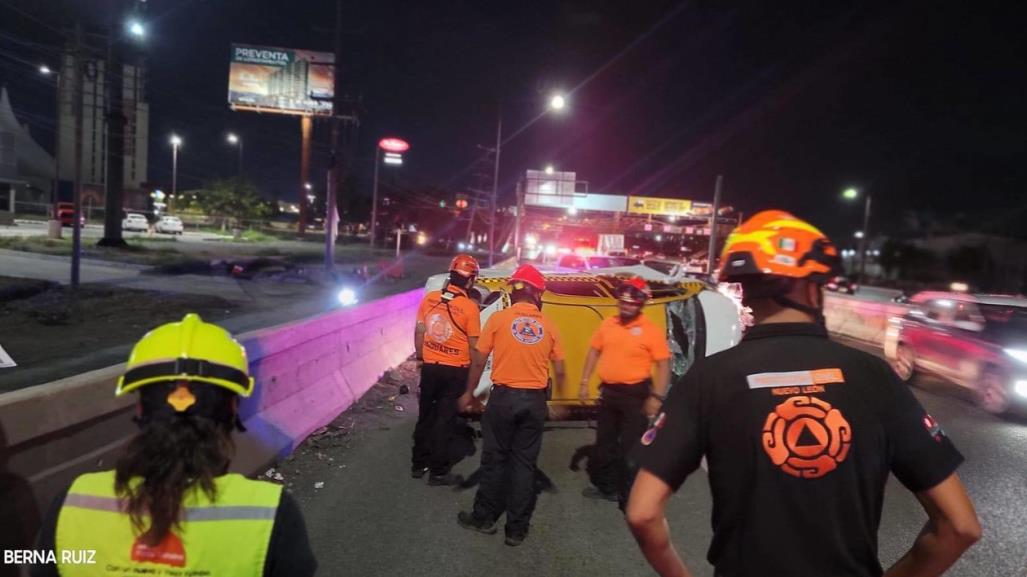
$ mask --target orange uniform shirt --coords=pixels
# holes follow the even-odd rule
[[[592,337],[591,346],[600,351],[598,362],[598,373],[602,382],[608,384],[636,384],[651,377],[653,362],[670,359],[671,355],[666,336],[658,326],[642,315],[627,324],[622,324],[619,315],[605,319]]]
[[[443,291],[433,291],[428,293],[422,301],[418,313],[418,322],[424,323],[426,330],[423,340],[422,354],[425,362],[461,367],[470,365],[470,356],[469,337],[479,337],[481,332],[479,310],[477,304],[468,297],[465,292],[450,285],[449,290],[458,295],[447,303],[442,301]]]
[[[520,302],[490,316],[483,330],[476,349],[484,355],[493,354],[492,382],[513,388],[543,389],[547,386],[550,361],[564,361],[564,353],[556,326],[533,304]]]

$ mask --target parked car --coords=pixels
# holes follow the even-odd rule
[[[163,216],[157,222],[155,227],[156,233],[164,233],[182,235],[184,229],[183,224],[179,217],[175,216]]]
[[[910,308],[903,317],[893,319],[886,334],[885,352],[900,378],[909,381],[917,370],[934,374],[972,391],[978,404],[987,411],[999,414],[1027,408],[1027,299],[1015,297],[944,292],[922,292],[909,297],[905,304]]]
[[[847,294],[855,294],[859,288],[858,284],[843,276],[836,276],[829,280],[829,282],[825,284],[825,290]]]
[[[559,258],[554,268],[554,272],[582,272],[597,269],[602,269],[614,267],[623,267],[636,266],[641,264],[641,260],[624,256],[612,256],[598,255],[584,256],[573,254],[566,254]]]
[[[666,330],[672,352],[672,383],[680,379],[696,359],[730,348],[740,341],[742,323],[737,305],[710,285],[698,280],[689,280],[681,282],[650,282],[654,297],[643,313],[658,326]],[[617,300],[613,295],[615,288],[627,274],[546,274],[547,291],[543,294],[543,310],[556,324],[563,337],[567,375],[580,375],[589,349],[591,336],[605,318],[618,314]],[[510,271],[484,269],[471,294],[480,304],[482,325],[492,313],[510,306],[510,298],[504,290]],[[598,400],[598,377],[593,377],[589,397],[585,402],[578,398],[578,383],[570,378],[563,388],[551,388],[549,394],[550,418],[561,418],[580,408],[595,406]],[[429,277],[425,291],[441,290],[449,275],[442,274]],[[484,394],[491,386],[491,361],[477,388],[478,394]]]
[[[147,231],[149,228],[149,224],[147,219],[144,215],[137,213],[129,213],[122,221],[122,228],[126,231]]]
[[[62,226],[70,227],[73,223],[74,209],[74,204],[69,202],[58,202],[56,209],[57,213],[56,215]],[[84,226],[86,223],[85,215],[80,213],[80,226]]]

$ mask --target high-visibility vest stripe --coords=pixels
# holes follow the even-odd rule
[[[196,521],[229,520],[261,520],[274,519],[276,512],[276,507],[242,506],[225,506],[221,507],[186,507],[184,513],[183,520],[191,522]],[[127,508],[125,502],[117,498],[78,494],[68,494],[64,502],[65,506],[94,510],[113,512],[126,512]]]
[[[139,542],[139,532],[127,514],[127,500],[115,493],[115,475],[113,471],[83,474],[72,485],[59,514],[55,539],[56,549],[71,550],[87,549],[95,551],[96,566],[58,562],[58,570],[62,577],[96,577],[98,567],[116,567],[118,574],[165,571],[164,564],[174,568],[175,574],[221,576],[260,576],[263,572],[282,488],[266,482],[249,480],[237,474],[227,474],[214,479],[217,497],[213,502],[199,487],[193,487],[183,495],[180,521],[157,547],[148,548]],[[150,516],[143,514],[144,526],[149,526]]]

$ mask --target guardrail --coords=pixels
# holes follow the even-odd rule
[[[236,436],[237,451],[231,470],[251,476],[289,453],[313,431],[330,422],[371,388],[384,372],[405,360],[413,351],[412,323],[423,292],[419,289],[295,322],[240,335],[257,383],[254,395],[243,401],[239,412],[248,432]],[[34,387],[0,395],[0,549],[31,549],[42,511],[80,473],[111,468],[118,453],[137,430],[131,418],[135,402],[134,395],[114,399],[114,386],[124,365],[117,365]]]

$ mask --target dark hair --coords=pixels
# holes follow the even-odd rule
[[[452,284],[464,290],[468,289],[472,285],[473,276],[465,276],[455,271],[451,271],[449,275],[449,284]]]
[[[541,303],[541,291],[526,283],[521,283],[524,288],[515,289],[511,291],[511,300],[513,303],[524,302],[528,302],[540,307]]]
[[[147,419],[144,410],[143,427],[139,434],[131,441],[115,466],[115,493],[127,502],[127,511],[134,527],[146,544],[153,546],[163,540],[171,529],[180,526],[183,498],[187,492],[198,486],[212,501],[216,499],[215,478],[225,474],[234,450],[234,444],[231,437],[232,423],[224,420],[189,414],[169,414]],[[145,523],[148,516],[149,526]]]

